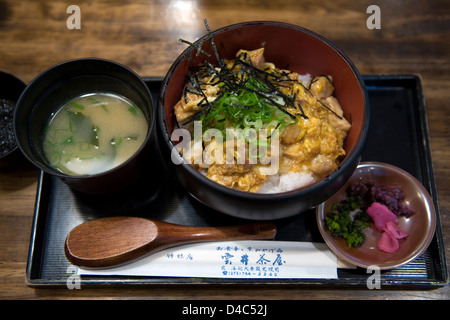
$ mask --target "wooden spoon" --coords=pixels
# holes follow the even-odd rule
[[[89,268],[98,268],[109,267],[129,262],[143,256],[148,255],[169,247],[187,243],[211,241],[240,240],[273,239],[276,233],[276,226],[272,223],[255,223],[237,226],[213,227],[195,227],[178,225],[139,217],[108,217],[89,221],[77,226],[70,231],[65,242],[65,255],[72,264]]]

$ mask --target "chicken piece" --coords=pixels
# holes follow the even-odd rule
[[[340,104],[336,98],[332,96],[328,97],[322,101],[326,106],[330,108],[333,112],[341,117],[343,116],[343,110]]]
[[[216,85],[210,85],[212,77],[208,78],[205,78],[205,83],[202,87],[203,94],[188,93],[184,96],[178,102],[174,107],[175,114],[177,121],[181,122],[190,118],[200,111],[203,108],[197,104],[204,99],[204,96],[206,96],[208,101],[211,102],[215,100],[218,92],[220,88]]]
[[[250,171],[254,165],[246,163],[247,164],[227,164],[220,166],[220,168],[218,171],[225,175],[242,174]]]
[[[328,121],[332,127],[336,129],[344,132],[348,132],[351,126],[349,122],[345,119],[343,114],[343,110],[340,104],[336,98],[332,95],[334,91],[334,87],[330,76],[321,76],[313,79],[310,86],[310,92],[326,106],[334,112],[329,113]]]
[[[298,124],[293,124],[286,127],[285,131],[281,139],[282,143],[287,144],[292,144],[300,140],[303,136],[305,132],[302,132],[302,130],[301,126],[297,123]]]
[[[336,114],[331,113],[329,114],[328,121],[331,126],[336,129],[342,131],[347,132],[351,129],[351,125],[344,117],[342,108],[336,98],[332,96],[331,96],[322,101],[322,102]]]
[[[198,103],[201,99],[201,96],[193,94],[188,94],[186,98],[187,98],[187,102],[183,97],[174,107],[174,109],[175,115],[178,121],[182,121],[190,118],[194,115],[199,111]]]
[[[226,186],[244,191],[248,191],[255,192],[260,184],[264,182],[267,178],[259,172],[258,167],[248,164],[227,164],[223,165],[215,164],[209,168],[206,176],[210,179],[218,183]]]
[[[236,56],[238,57],[245,62],[249,62],[248,61],[249,58],[253,66],[259,69],[263,69],[265,63],[264,52],[264,48],[260,48],[255,50],[251,51],[244,50],[242,49],[238,51]]]
[[[309,90],[314,96],[320,100],[326,99],[332,95],[334,91],[334,87],[332,83],[332,80],[330,76],[322,76],[314,78],[311,82]]]
[[[302,156],[302,148],[301,144],[297,143],[295,143],[288,146],[283,150],[283,154],[288,157],[293,158],[298,158]]]
[[[330,172],[334,169],[335,165],[333,160],[330,158],[323,155],[319,154],[313,160],[311,164],[311,170],[315,173],[319,175],[322,175]]]

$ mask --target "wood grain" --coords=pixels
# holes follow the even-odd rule
[[[91,220],[77,226],[70,231],[65,242],[65,254],[69,261],[75,265],[91,268],[101,268],[114,266],[129,262],[146,255],[155,253],[163,249],[182,244],[212,241],[222,241],[272,239],[276,236],[276,225],[272,223],[257,223],[234,226],[208,227],[184,226],[145,218],[124,216],[112,217]]]
[[[157,0],[123,1],[116,0],[76,1],[81,10],[81,30],[69,30],[66,26],[68,1],[2,0],[0,4],[0,70],[11,73],[27,83],[48,67],[68,59],[93,56],[111,59],[126,65],[142,76],[164,76],[172,62],[185,47],[178,39],[192,40],[206,33],[202,21],[206,17],[212,30],[233,23],[252,20],[275,20],[297,24],[317,32],[337,44],[353,61],[362,74],[420,74],[423,83],[434,167],[447,260],[450,258],[450,168],[449,164],[450,152],[450,89],[450,48],[448,40],[450,35],[450,7],[447,0],[362,1],[340,0],[329,1],[261,0],[242,1],[238,0]],[[0,171],[0,299],[43,299],[54,298],[77,299],[178,299],[182,298],[235,299],[255,298],[286,299],[450,299],[449,286],[431,291],[345,290],[345,297],[340,290],[317,290],[301,288],[271,288],[255,291],[250,288],[220,288],[204,287],[192,288],[188,291],[178,288],[133,289],[117,290],[111,288],[74,290],[32,289],[24,285],[25,272],[35,199],[38,171],[25,162],[20,162],[5,170]],[[366,27],[367,7],[375,2],[381,8],[381,29],[370,30]]]

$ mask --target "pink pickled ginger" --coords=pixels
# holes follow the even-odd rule
[[[402,239],[408,236],[408,233],[402,230],[397,226],[398,222],[397,216],[393,213],[384,205],[375,201],[367,210],[367,214],[371,217],[378,231],[383,232],[382,236],[378,244],[378,248],[383,251],[390,253],[396,252],[399,248],[399,239]]]
[[[386,226],[386,222],[391,221],[397,224],[398,220],[397,216],[388,209],[387,206],[377,202],[373,202],[371,206],[367,209],[367,213],[372,219],[373,220],[378,231],[383,231]]]
[[[401,239],[407,237],[408,235],[408,233],[402,230],[395,224],[391,221],[388,221],[384,230],[387,234],[388,233],[392,236],[397,239]]]
[[[383,251],[390,253],[392,253],[398,250],[399,248],[399,243],[398,239],[394,237],[388,232],[383,232],[383,233],[379,242],[378,243],[378,248]]]

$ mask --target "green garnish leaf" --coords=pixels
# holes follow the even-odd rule
[[[346,240],[349,247],[357,247],[361,245],[367,237],[363,232],[365,228],[369,227],[371,219],[366,213],[360,210],[361,202],[360,198],[356,197],[347,197],[338,204],[334,203],[331,208],[331,212],[328,213],[325,219],[327,228],[330,230],[333,237],[342,237]],[[351,218],[351,213],[356,210],[358,211]]]
[[[79,128],[81,128],[82,125],[84,121],[88,121],[88,118],[81,113],[79,112],[73,112],[68,109],[66,109],[67,114],[68,112],[69,124],[69,128],[70,132],[74,133],[78,132]]]
[[[91,140],[91,144],[97,147],[99,147],[99,139],[98,134],[100,130],[99,127],[95,126],[92,126]]]

